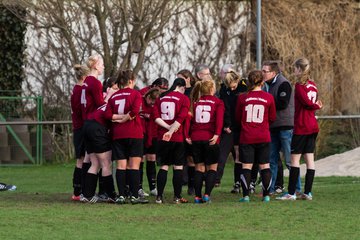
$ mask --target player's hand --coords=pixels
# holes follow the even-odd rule
[[[225,130],[224,131],[229,134],[232,132],[230,128],[228,127],[223,129]]]
[[[191,145],[192,143],[192,142],[191,138],[187,138],[185,139],[187,143]]]
[[[164,133],[162,140],[168,142],[169,142],[172,136],[172,133],[168,132]]]
[[[209,145],[213,145],[216,144],[217,141],[219,136],[218,135],[214,135],[209,141]]]
[[[316,103],[319,107],[321,109],[323,106],[323,104],[321,100],[317,100]]]

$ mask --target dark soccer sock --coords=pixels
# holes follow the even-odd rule
[[[300,169],[299,167],[291,167],[290,170],[289,180],[288,189],[288,193],[292,195],[294,195],[296,190],[296,183],[299,175]]]
[[[142,184],[143,186],[143,169],[144,163],[142,162],[140,163],[139,174],[139,179],[140,183],[139,184],[139,188],[141,189],[143,188]]]
[[[133,169],[127,171],[129,171],[130,182],[129,183],[130,190],[132,194],[133,197],[138,198],[138,193],[140,181],[140,174],[139,170]]]
[[[83,163],[81,175],[82,181],[81,179],[81,184],[82,192],[84,192],[86,181],[86,175],[88,171],[91,166],[91,163]]]
[[[253,163],[253,166],[251,170],[251,182],[256,183],[259,169],[259,165],[255,163],[254,165]]]
[[[163,194],[164,189],[166,185],[167,179],[167,177],[168,171],[161,169],[158,171],[157,178],[157,186],[158,196],[162,196]]]
[[[213,170],[208,170],[210,171],[207,171],[205,182],[205,194],[210,196],[215,184],[216,180],[217,172]]]
[[[152,190],[156,188],[156,165],[155,161],[147,161],[146,164],[146,172],[149,186],[150,190]]]
[[[200,199],[202,195],[201,190],[202,192],[203,178],[203,172],[197,171],[195,171],[194,176],[194,183],[195,195],[196,197],[200,197]]]
[[[73,193],[75,196],[79,196],[81,194],[82,190],[82,169],[77,167],[74,168],[73,177]]]
[[[116,196],[114,185],[114,183],[112,175],[108,175],[110,176],[103,176],[104,192],[105,190],[105,192],[108,196],[109,197],[114,199]]]
[[[98,194],[100,195],[104,193],[105,193],[104,184],[104,182],[102,174],[102,170],[101,168],[98,174],[98,180],[99,184],[97,185],[99,185]]]
[[[125,191],[126,185],[126,170],[122,170],[118,169],[116,171],[116,180],[119,193],[119,197],[120,196],[126,197]]]
[[[282,187],[283,187],[284,182],[283,181],[283,164],[281,159],[279,159],[278,164],[278,169],[276,181],[275,186]]]
[[[96,188],[98,177],[98,175],[97,174],[87,173],[85,182],[86,180],[85,188],[84,197],[88,198],[88,199],[94,196],[95,194]]]
[[[181,198],[182,184],[182,174],[183,170],[173,170],[173,177],[172,182],[173,184],[174,196],[178,198]]]
[[[240,180],[243,192],[243,196],[249,196],[249,187],[251,179],[251,170],[249,169],[242,169],[241,171]]]
[[[188,166],[188,188],[194,188],[194,184],[195,178],[194,180],[195,174],[195,167],[193,166]]]
[[[305,178],[305,183],[304,192],[305,194],[309,194],[312,190],[313,180],[314,180],[315,170],[313,169],[307,169],[306,175]]]
[[[240,177],[242,168],[242,164],[240,163],[235,163],[234,166],[234,183],[239,183],[240,181]]]
[[[261,176],[262,180],[262,186],[263,192],[263,196],[265,196],[269,195],[269,191],[271,180],[271,172],[270,168],[266,168],[268,169],[264,169],[260,171]]]

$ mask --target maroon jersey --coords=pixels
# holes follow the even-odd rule
[[[111,131],[112,139],[136,138],[139,139],[143,138],[143,130],[141,124],[141,120],[139,114],[140,109],[142,102],[142,98],[140,93],[136,90],[129,88],[125,88],[119,90],[112,95],[108,102],[105,112],[105,118],[111,121],[113,114],[129,114],[133,119],[127,121],[123,123],[111,122]]]
[[[210,95],[206,95],[201,97],[198,101],[194,103],[193,108],[193,116],[191,120],[190,129],[190,137],[192,141],[207,141],[215,135],[221,135],[222,128],[223,124],[223,118],[225,109],[223,101],[215,97]],[[218,142],[219,144],[220,139],[219,137]]]
[[[263,91],[251,91],[241,95],[239,95],[236,107],[236,121],[241,124],[240,139],[240,143],[245,144],[251,144],[271,142],[269,127],[269,124],[276,119],[276,109],[274,99],[272,95]]]
[[[96,109],[92,114],[93,119],[95,120],[102,125],[109,129],[110,127],[110,122],[109,120],[105,118],[105,112],[107,104],[105,103]]]
[[[157,99],[154,109],[154,119],[160,118],[170,125],[176,121],[180,123],[181,125],[177,131],[173,133],[172,137],[171,137],[170,141],[175,142],[184,142],[184,132],[183,125],[184,121],[188,114],[190,103],[189,98],[180,92],[172,91],[166,95]],[[158,135],[158,140],[161,140],[163,136],[168,130],[158,125],[157,131]]]
[[[316,85],[312,80],[308,80],[306,84],[296,83],[295,88],[295,104],[294,127],[294,134],[299,135],[307,135],[319,132],[319,129],[317,121],[315,117],[315,111],[321,108],[316,103],[318,96],[318,91]]]
[[[93,76],[87,76],[82,86],[81,101],[82,107],[82,111],[83,119],[86,120],[90,119],[94,119],[94,115],[93,117],[92,114],[97,108],[101,106],[105,103],[103,98],[102,85],[100,81]]]
[[[151,86],[146,86],[148,87],[145,87],[139,90],[140,93],[143,97],[146,93],[146,92],[150,90],[151,88]]]
[[[142,105],[139,113],[142,125],[144,135],[148,136],[147,137],[147,141],[146,145],[149,146],[151,145],[152,139],[157,137],[157,125],[154,121],[153,112],[154,106],[148,105],[144,97],[142,97]]]
[[[78,129],[82,127],[84,122],[82,115],[82,110],[81,101],[80,103],[81,98],[82,86],[77,84],[76,84],[73,89],[71,96],[71,115],[72,119],[73,129],[74,130]]]

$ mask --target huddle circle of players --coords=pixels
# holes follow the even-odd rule
[[[210,203],[213,188],[220,184],[227,156],[232,152],[235,160],[234,171],[234,193],[240,193],[240,184],[243,195],[239,202],[249,202],[252,191],[254,166],[258,167],[255,171],[256,176],[260,172],[263,202],[269,202],[272,194],[271,186],[273,177],[270,163],[271,143],[272,139],[271,124],[279,120],[277,116],[282,109],[278,108],[276,98],[283,95],[283,82],[291,84],[285,79],[281,79],[281,73],[273,62],[261,70],[253,70],[248,75],[247,81],[242,80],[231,64],[227,64],[220,70],[221,86],[216,92],[216,82],[212,79],[208,65],[200,65],[196,67],[194,77],[190,71],[185,69],[178,72],[177,77],[169,88],[168,80],[160,77],[149,86],[139,90],[135,90],[136,76],[132,70],[120,70],[117,76],[106,79],[103,84],[97,79],[103,73],[104,65],[102,58],[96,55],[89,57],[85,65],[75,65],[74,70],[78,81],[71,95],[71,104],[76,164],[73,175],[73,193],[72,200],[93,203],[99,202],[145,204],[150,201],[146,198],[150,195],[156,196],[155,203],[161,204],[169,200],[164,199],[164,191],[170,166],[172,166],[173,203],[189,203],[182,195],[182,187],[186,178],[188,182],[188,194],[194,195],[193,203]],[[310,79],[303,61],[308,59],[299,59],[294,65],[298,75],[295,91],[288,96],[288,106],[292,112],[294,132],[290,156],[296,160],[298,156],[304,154],[306,160],[312,163],[311,155],[314,151],[318,128],[314,112],[323,106],[317,98],[316,84]],[[299,175],[297,160],[290,170],[289,192],[277,198],[281,200],[296,200],[295,185]],[[314,176],[314,164],[309,164],[302,199],[312,200],[311,188]],[[143,175],[145,171],[150,192],[146,193],[143,187]],[[304,127],[302,123],[305,117],[313,125]],[[117,170],[112,170],[114,161]],[[185,166],[187,178],[183,176]],[[274,73],[272,79],[266,76]],[[117,188],[115,192],[115,181]]]

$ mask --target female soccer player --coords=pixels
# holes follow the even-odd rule
[[[142,98],[142,106],[140,112],[140,117],[143,129],[144,137],[144,151],[145,155],[146,163],[146,173],[150,190],[150,194],[154,196],[158,195],[157,194],[156,185],[156,157],[157,135],[157,126],[154,121],[153,114],[153,110],[156,99],[160,96],[160,90],[157,88],[151,88]],[[147,195],[142,188],[142,181],[143,177],[142,171],[140,171],[140,184],[139,195],[145,196]],[[142,170],[142,162],[139,169]]]
[[[188,114],[190,102],[188,98],[184,94],[186,84],[184,79],[180,78],[176,78],[171,88],[167,91],[160,95],[160,97],[157,101],[154,108],[154,115],[155,121],[158,125],[158,146],[157,157],[160,158],[160,163],[161,167],[157,176],[157,186],[158,194],[156,199],[156,203],[163,203],[163,194],[167,179],[167,176],[169,165],[173,165],[173,179],[174,199],[174,203],[187,203],[188,201],[181,197],[182,183],[182,177],[183,165],[185,160],[184,147],[184,136],[183,123]]]
[[[129,201],[133,204],[143,203],[148,203],[148,201],[138,195],[140,179],[139,169],[143,154],[143,131],[139,114],[140,109],[142,102],[142,98],[140,93],[134,89],[136,82],[135,75],[132,70],[121,70],[118,75],[116,84],[117,83],[120,89],[110,98],[106,108],[105,115],[106,119],[112,120],[111,129],[111,133],[113,142],[112,149],[112,159],[117,162],[116,179],[119,192],[119,196],[116,200],[116,203],[123,204],[126,202],[125,196],[126,178],[126,171],[128,171],[128,182],[132,195]]]
[[[241,125],[240,139],[239,141],[240,157],[242,164],[241,177],[241,184],[243,192],[243,198],[240,199],[240,202],[249,202],[249,189],[251,178],[251,170],[254,163],[258,163],[262,180],[263,196],[263,202],[270,202],[269,191],[271,176],[270,166],[269,162],[270,158],[270,143],[271,141],[269,128],[269,124],[276,119],[276,109],[274,99],[272,95],[261,90],[264,83],[261,70],[250,71],[248,76],[249,88],[249,92],[246,93],[239,96],[236,108],[236,119]]]
[[[195,175],[194,179],[195,195],[195,203],[209,202],[212,189],[215,186],[217,165],[219,154],[219,137],[221,133],[223,124],[224,108],[223,101],[214,96],[216,90],[215,87],[215,82],[211,80],[205,80],[196,83],[191,94],[191,112],[192,116],[190,126],[190,135],[187,134],[189,129],[185,130],[186,140],[192,147],[192,151],[195,164]],[[205,185],[205,193],[202,197],[202,188],[205,170],[206,170]]]
[[[80,99],[81,101],[81,91],[83,82],[86,77],[89,73],[89,69],[85,66],[77,64],[74,67],[75,74],[77,82],[73,89],[71,96],[71,113],[73,129],[73,142],[75,150],[76,164],[73,174],[73,192],[72,201],[80,201],[80,195],[83,190],[82,171],[83,163],[85,156],[85,150],[83,134],[82,128],[84,123],[82,116],[81,107]]]
[[[108,200],[113,202],[115,197],[111,163],[111,141],[108,132],[107,122],[106,121],[103,114],[106,106],[105,102],[111,95],[107,94],[107,99],[103,100],[102,84],[97,78],[103,73],[104,67],[102,58],[97,55],[90,57],[87,62],[87,65],[90,70],[90,74],[86,77],[82,86],[81,100],[83,117],[85,119],[84,128],[83,127],[86,152],[89,154],[91,165],[87,173],[86,178],[84,196],[80,201],[94,203],[98,201],[98,198],[95,194],[99,169],[101,168],[102,172],[104,192],[109,196]]]
[[[301,198],[305,200],[312,200],[312,193],[311,193],[315,172],[314,154],[315,148],[315,144],[319,129],[317,121],[315,117],[315,111],[322,108],[323,104],[318,98],[318,91],[315,83],[310,78],[310,64],[308,59],[304,58],[299,58],[294,63],[294,74],[297,79],[295,86],[295,104],[294,129],[291,146],[291,164],[288,188],[288,193],[285,193],[283,196],[276,198],[280,200],[296,200],[295,187],[296,189],[296,180],[298,179],[300,167],[300,161],[301,155],[303,155],[306,163],[307,169],[305,180],[304,192]]]

